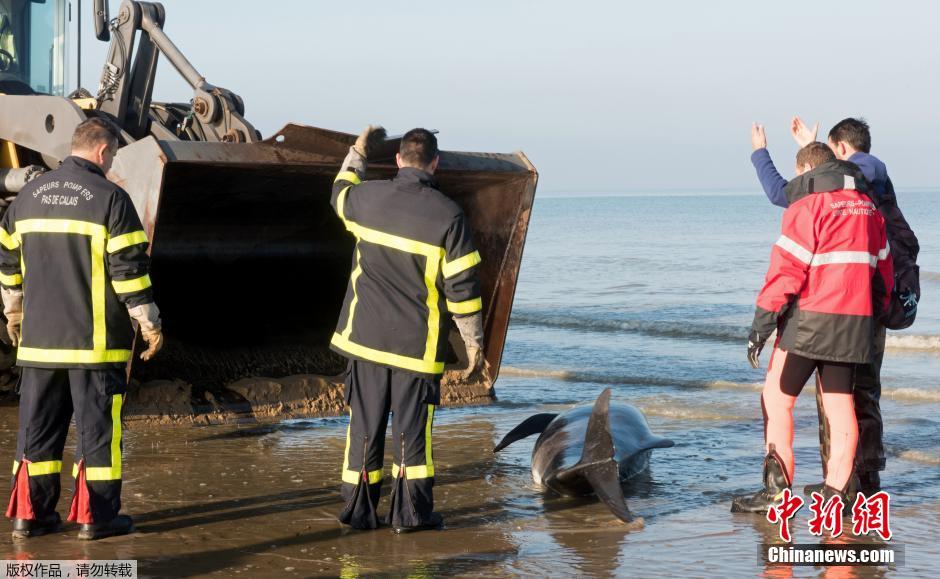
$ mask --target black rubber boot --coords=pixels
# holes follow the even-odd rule
[[[78,539],[83,540],[96,540],[108,537],[130,534],[134,529],[133,522],[130,516],[126,515],[118,515],[113,519],[106,523],[82,524],[78,533]]]
[[[765,458],[763,472],[764,487],[755,493],[747,495],[738,495],[733,497],[731,512],[736,513],[766,513],[770,506],[774,505],[783,491],[792,487],[781,459],[775,450],[774,446],[770,445],[769,451]]]
[[[434,530],[443,528],[444,524],[442,515],[436,512],[431,512],[420,524],[413,526],[400,526],[394,528],[394,533],[399,534],[427,530]]]
[[[809,496],[813,493],[819,493],[821,494],[826,485],[824,481],[823,482],[811,484],[804,486],[804,495]]]
[[[865,472],[858,472],[858,478],[859,482],[858,487],[858,491],[868,497],[880,491],[881,490],[880,477],[880,473],[877,471],[869,471]]]
[[[13,539],[26,539],[61,531],[63,527],[62,519],[58,513],[54,513],[41,520],[27,519],[14,519],[12,535]]]

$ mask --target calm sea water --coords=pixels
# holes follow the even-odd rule
[[[761,286],[774,240],[779,236],[781,209],[771,206],[761,194],[703,194],[540,197],[534,209],[498,392],[502,403],[547,407],[591,399],[610,385],[615,397],[643,408],[655,432],[675,438],[677,448],[653,452],[653,491],[635,499],[651,528],[663,524],[653,536],[682,537],[683,523],[717,533],[748,524],[747,518],[726,514],[731,493],[759,486],[762,446],[759,391],[764,369],[752,370],[745,360],[745,343],[757,293]],[[896,537],[907,545],[907,573],[940,565],[930,526],[918,527],[918,515],[936,522],[940,495],[940,237],[935,232],[940,219],[940,191],[900,192],[901,207],[920,239],[923,299],[916,324],[910,330],[890,333],[883,371],[885,439],[890,457],[883,480],[897,510],[911,514]],[[799,399],[796,414],[797,485],[821,479],[815,429],[817,422],[811,388]],[[753,529],[729,542],[698,542],[696,550],[748,558],[762,535]],[[632,568],[630,540],[623,541],[619,571]],[[503,459],[527,464],[530,445]]]

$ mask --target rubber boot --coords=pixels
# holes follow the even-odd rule
[[[813,493],[821,493],[826,486],[824,481],[819,483],[815,483],[804,486],[804,495],[809,496]]]
[[[731,512],[736,513],[766,513],[769,508],[775,504],[783,490],[791,488],[791,484],[782,461],[772,444],[764,461],[763,473],[764,487],[755,493],[747,495],[738,495],[733,497]]]
[[[63,527],[62,519],[58,513],[53,513],[41,520],[31,519],[14,519],[12,535],[13,539],[26,539],[61,531]]]
[[[441,514],[437,512],[431,512],[420,524],[412,526],[398,526],[394,527],[394,533],[399,534],[427,530],[443,529],[444,523],[443,518]]]
[[[858,483],[858,491],[868,497],[880,491],[881,490],[880,477],[880,473],[877,471],[858,472],[859,485]]]
[[[81,524],[77,537],[81,540],[96,540],[109,537],[128,534],[134,530],[132,518],[127,515],[119,514],[113,520],[103,523]]]
[[[819,493],[822,497],[823,505],[827,502],[834,496],[841,496],[843,504],[842,516],[847,517],[851,515],[852,511],[852,507],[856,499],[858,488],[858,478],[854,473],[847,483],[845,488],[840,490],[824,484],[822,489]]]

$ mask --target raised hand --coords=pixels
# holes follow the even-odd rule
[[[751,135],[752,147],[755,151],[765,147],[766,149],[767,143],[763,125],[759,125],[756,122],[752,124]]]
[[[797,143],[801,148],[815,141],[816,142],[819,125],[818,121],[810,130],[800,117],[796,116],[791,121],[791,134]]]

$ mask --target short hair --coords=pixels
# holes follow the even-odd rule
[[[811,168],[815,168],[824,163],[836,160],[835,154],[829,146],[818,141],[810,143],[799,150],[796,157],[796,164],[801,167],[804,165],[809,164]]]
[[[437,139],[433,133],[423,128],[416,128],[409,131],[402,137],[400,147],[399,153],[405,164],[421,167],[427,167],[439,154]]]
[[[101,144],[106,144],[112,152],[116,151],[119,145],[119,137],[120,133],[118,129],[113,123],[106,119],[99,117],[93,117],[84,121],[77,126],[73,134],[71,142],[71,149],[74,151],[87,151],[92,149]]]
[[[871,139],[870,128],[867,122],[862,118],[846,118],[835,125],[830,131],[828,136],[835,143],[842,141],[847,143],[857,150],[862,152],[869,153],[871,148]]]

